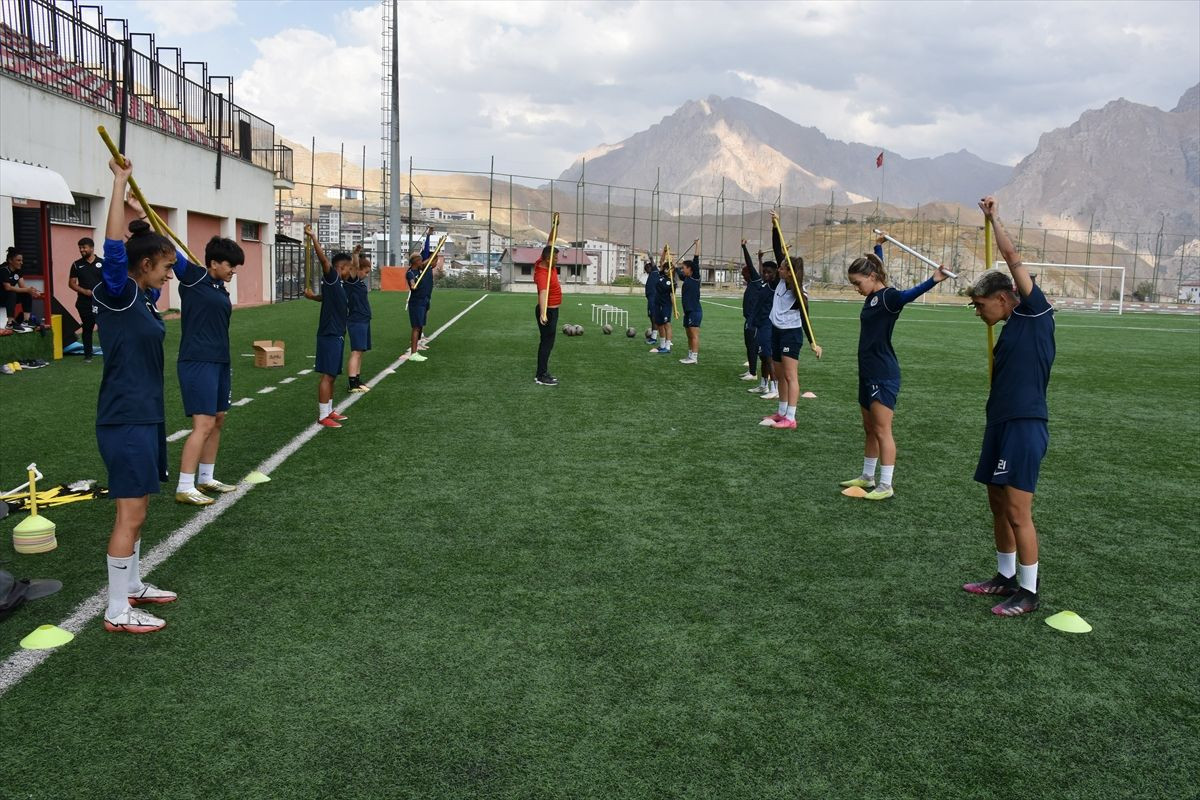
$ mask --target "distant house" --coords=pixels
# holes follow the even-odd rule
[[[1179,302],[1194,304],[1200,304],[1200,283],[1187,283],[1179,285],[1179,294],[1178,298]]]
[[[503,279],[505,283],[516,284],[533,284],[533,266],[541,255],[542,247],[515,247],[506,250],[501,257]],[[556,250],[555,262],[560,281],[564,283],[596,283],[595,278],[592,274],[592,261],[582,248],[560,248]]]

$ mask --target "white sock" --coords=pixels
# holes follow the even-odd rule
[[[332,413],[332,402],[327,403],[319,403],[319,419],[324,419]]]
[[[759,384],[759,388],[766,390],[769,386],[769,382],[764,378],[760,378]]]
[[[874,476],[878,459],[877,457],[864,457],[862,475],[872,477]]]
[[[792,405],[785,405],[786,410],[785,415],[787,419],[794,421],[796,417],[796,406]]]
[[[778,381],[770,381],[770,392],[778,392]]]
[[[1033,593],[1037,593],[1037,584],[1038,562],[1031,565],[1019,564],[1019,583],[1021,587]]]
[[[892,485],[894,465],[880,465],[880,485]]]
[[[134,544],[130,567],[128,571],[127,587],[128,593],[134,593],[140,591],[143,587],[140,575],[140,538]]]
[[[214,480],[214,464],[210,464],[200,463],[197,475],[198,482],[202,484],[209,483]]]
[[[696,360],[698,356],[698,353],[693,351],[689,351],[688,354],[688,358],[694,360]]]
[[[195,473],[188,473],[180,472],[177,487],[177,492],[184,492],[194,489],[195,485]]]
[[[107,555],[108,573],[108,606],[106,612],[106,617],[113,619],[126,611],[130,605],[128,601],[129,572],[133,556],[122,558]]]
[[[786,401],[781,401],[778,405],[777,416],[785,416],[788,408]]]
[[[1016,551],[1008,553],[997,551],[997,570],[1000,575],[1005,578],[1012,578],[1016,573]]]

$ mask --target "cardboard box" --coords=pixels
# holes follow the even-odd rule
[[[285,362],[285,343],[282,341],[260,340],[253,342],[254,360],[255,367],[283,367]]]

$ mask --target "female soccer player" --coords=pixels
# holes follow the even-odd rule
[[[760,280],[760,275],[753,262],[747,247],[747,239],[741,239],[741,245],[745,264],[741,271],[741,275],[745,285],[742,301],[742,308],[744,323],[744,343],[746,355],[746,372],[740,376],[740,380],[753,381],[757,376],[758,368],[757,345],[754,329],[752,323],[758,300],[758,293],[756,285]]]
[[[775,283],[778,279],[777,264],[773,261],[763,261],[761,251],[757,254],[761,273],[754,268],[744,239],[742,245],[746,268],[743,272],[753,279],[748,285],[747,293],[750,297],[750,315],[746,321],[747,328],[748,350],[753,349],[753,356],[748,351],[748,364],[752,364],[755,355],[759,360],[760,380],[758,386],[750,388],[747,392],[760,395],[765,399],[778,399],[778,387],[772,372],[772,355],[771,351],[772,329],[770,318]]]
[[[865,497],[870,500],[882,500],[892,497],[896,447],[892,431],[893,416],[900,387],[900,368],[891,340],[893,329],[904,306],[922,295],[948,277],[939,267],[929,279],[914,288],[900,290],[889,286],[883,259],[882,243],[887,239],[881,236],[877,241],[873,252],[853,261],[848,268],[848,278],[859,294],[866,298],[860,313],[860,335],[858,351],[859,381],[858,399],[865,433],[863,469],[860,477],[839,483],[844,487],[858,487],[870,490]],[[880,463],[880,480],[877,487],[874,476],[876,463]]]
[[[795,256],[785,259],[778,226],[774,224],[778,214],[772,210],[772,238],[773,248],[779,268],[778,275],[773,291],[770,318],[772,325],[772,372],[778,382],[779,407],[776,414],[763,418],[759,425],[784,429],[796,429],[796,406],[799,398],[798,361],[806,333],[817,359],[821,358],[823,349],[814,343],[812,333],[801,305],[808,302],[803,292],[804,268],[802,256]]]
[[[700,302],[701,284],[699,271],[700,257],[698,239],[694,244],[697,248],[693,259],[683,261],[680,267],[682,304],[685,332],[688,344],[688,356],[679,361],[684,364],[697,364],[698,360],[702,314]]]
[[[4,262],[0,263],[0,298],[3,302],[9,320],[8,325],[18,332],[27,332],[33,328],[24,324],[25,315],[33,316],[33,300],[41,298],[42,294],[37,288],[26,286],[21,275],[23,264],[23,256],[14,246],[6,249],[6,256]],[[16,307],[19,302],[23,311],[16,315]]]
[[[653,321],[659,333],[658,346],[651,349],[650,354],[669,354],[673,346],[673,332],[671,323],[674,309],[674,294],[675,286],[670,263],[665,261],[660,264],[657,275],[651,275],[650,279],[657,281],[654,291],[655,308]]]
[[[657,291],[659,284],[657,269],[652,259],[647,261],[644,267],[645,275],[645,284],[644,288],[647,305],[647,315],[650,322],[650,334],[644,342],[649,345],[657,345],[659,333],[656,321]]]
[[[344,282],[344,288],[347,296],[348,310],[347,330],[350,340],[351,351],[348,364],[349,392],[362,393],[369,391],[369,387],[361,382],[361,363],[363,353],[371,349],[371,310],[369,302],[367,281],[371,267],[369,257],[362,252],[362,246],[357,244],[352,253],[350,275]]]
[[[992,270],[981,276],[969,293],[977,314],[988,326],[1007,320],[994,346],[992,378],[986,410],[986,428],[974,480],[986,485],[992,517],[998,570],[993,579],[964,585],[963,589],[972,593],[1007,597],[991,609],[995,615],[1016,616],[1039,609],[1038,558],[1038,537],[1031,513],[1041,462],[1049,445],[1047,387],[1056,349],[1053,309],[1025,267],[999,219],[996,200],[989,196],[980,201],[979,207],[993,227],[996,243],[1012,277]]]
[[[321,375],[318,388],[318,425],[330,428],[339,428],[346,417],[333,409],[332,397],[335,378],[341,373],[344,342],[348,313],[348,305],[343,281],[350,276],[351,257],[345,253],[335,253],[331,264],[309,224],[303,230],[313,243],[314,251],[323,268],[322,281],[322,292],[319,296],[305,286],[304,297],[322,303],[317,334],[315,371]]]
[[[562,300],[562,293],[556,269],[551,269],[550,262],[552,247],[548,244],[544,248],[534,267],[534,278],[538,293],[538,297],[535,314],[540,336],[535,383],[544,386],[557,386],[559,382],[549,371],[549,358],[554,346],[557,329],[559,310]]]
[[[406,278],[410,291],[408,308],[411,330],[411,337],[408,361],[423,362],[429,358],[421,355],[419,351],[427,349],[422,343],[423,332],[431,302],[434,280],[432,264],[426,270],[426,265],[432,253],[430,241],[433,232],[433,228],[427,228],[424,244],[421,253],[414,253],[409,256],[410,265],[406,273]]]
[[[138,219],[129,224],[130,238],[125,242],[125,191],[133,166],[126,158],[124,166],[108,162],[114,178],[107,222],[101,283],[93,291],[101,344],[105,357],[99,394],[96,424],[98,446],[108,472],[109,494],[116,502],[116,517],[107,548],[108,601],[102,622],[107,631],[145,634],[163,629],[166,622],[134,606],[176,601],[176,594],[143,582],[140,577],[140,540],[150,494],[157,493],[167,474],[163,379],[165,324],[154,306],[174,264],[180,259],[169,240],[151,231],[149,223]]]
[[[205,246],[206,269],[189,262],[181,254],[175,266],[181,301],[181,333],[177,369],[185,415],[192,419],[192,430],[184,444],[175,500],[184,504],[203,506],[215,501],[204,493],[231,493],[236,487],[217,480],[214,475],[215,463],[226,414],[231,405],[231,368],[229,350],[229,325],[232,307],[226,283],[234,278],[236,268],[244,263],[244,254],[238,243],[215,235]]]

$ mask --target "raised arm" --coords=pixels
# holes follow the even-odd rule
[[[753,282],[759,280],[759,273],[753,262],[747,246],[747,240],[742,239],[741,244],[745,265],[749,272],[750,276],[749,282]]]
[[[312,241],[314,252],[322,266],[323,270],[326,274],[331,271],[332,267],[313,231],[311,225],[305,225],[304,230],[305,235]]]
[[[1028,297],[1033,291],[1033,280],[1028,270],[1023,264],[1019,254],[1004,228],[998,216],[998,203],[994,197],[989,196],[980,200],[979,207],[983,212],[986,220],[991,222],[997,246],[1007,265],[1019,294],[1023,297]]]
[[[123,291],[128,280],[128,263],[124,245],[126,227],[124,206],[127,184],[133,168],[132,162],[125,158],[123,166],[117,164],[114,158],[109,160],[108,165],[114,177],[106,225],[103,262],[101,272],[103,282],[111,294],[118,295]]]
[[[431,242],[431,238],[433,231],[432,227],[428,227],[426,233],[425,240],[421,254],[422,264],[428,261],[432,253]]]
[[[780,226],[773,224],[778,221],[778,214],[773,210],[771,211],[772,227],[772,246],[776,262],[780,267],[784,267],[784,260],[783,243],[780,237]]]

